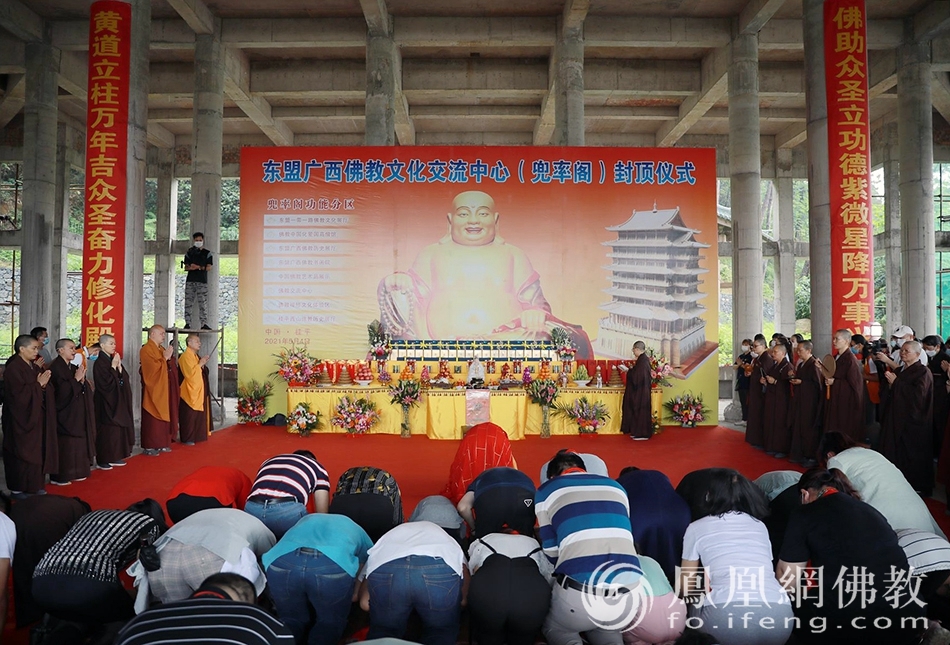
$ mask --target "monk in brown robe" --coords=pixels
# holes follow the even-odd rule
[[[653,434],[651,403],[650,397],[652,381],[650,359],[643,341],[637,341],[633,347],[633,353],[636,360],[633,366],[626,373],[626,381],[622,403],[621,432],[629,435],[636,440],[645,440],[650,438]]]
[[[866,434],[865,427],[864,395],[865,389],[862,370],[850,348],[851,334],[848,330],[838,330],[833,337],[834,348],[837,352],[835,372],[833,377],[824,379],[830,388],[830,398],[827,402],[825,418],[825,432],[839,432],[858,442],[864,442]]]
[[[823,405],[825,398],[825,388],[819,366],[813,355],[813,345],[811,341],[803,341],[797,345],[800,360],[795,377],[791,382],[793,386],[793,402],[791,416],[792,439],[789,457],[792,462],[811,466],[816,463],[816,454],[820,437]]]
[[[42,344],[30,335],[21,335],[16,338],[14,344],[15,354],[8,359],[4,373],[2,421],[3,437],[3,459],[7,486],[14,495],[33,494],[44,490],[45,477],[58,467],[55,406],[52,387],[48,385],[52,374],[48,369],[38,367],[34,363]]]
[[[764,449],[765,398],[765,375],[769,373],[774,364],[774,360],[767,350],[764,338],[760,336],[753,341],[753,352],[756,357],[751,366],[750,383],[746,432],[746,442],[758,449]]]
[[[86,369],[73,341],[69,339],[59,339],[54,346],[57,354],[50,367],[55,396],[57,416],[57,431],[59,454],[59,468],[51,478],[51,484],[67,485],[73,481],[81,481],[88,477],[92,461],[95,456],[95,407],[92,391],[85,379]]]
[[[795,373],[788,359],[788,347],[782,339],[770,351],[774,364],[766,375],[766,382],[763,443],[766,453],[781,459],[786,457],[790,449],[791,439],[789,421],[789,408],[791,396],[791,381]]]
[[[883,411],[881,431],[881,451],[901,472],[914,489],[925,497],[931,495],[934,484],[932,426],[933,378],[929,369],[920,362],[921,347],[918,341],[906,341],[900,348],[901,366],[895,371],[889,371],[884,374],[892,387]]]
[[[141,444],[145,454],[154,456],[162,452],[170,452],[171,439],[177,430],[177,423],[172,425],[172,408],[178,409],[178,395],[176,391],[172,400],[172,377],[177,389],[177,372],[172,370],[173,346],[164,347],[166,335],[165,328],[160,325],[154,325],[149,329],[148,340],[140,351],[140,369],[142,380],[142,415]]]
[[[179,360],[180,376],[180,397],[179,414],[180,432],[179,441],[185,445],[193,445],[197,442],[206,441],[212,428],[210,400],[210,390],[208,382],[207,356],[200,357],[201,340],[198,334],[190,333],[186,340],[186,349]]]
[[[130,455],[135,442],[131,387],[129,375],[121,361],[121,355],[117,352],[116,341],[113,335],[104,334],[99,337],[100,352],[93,368],[96,385],[94,393],[96,420],[96,460],[99,468],[105,470],[127,465],[124,459]]]

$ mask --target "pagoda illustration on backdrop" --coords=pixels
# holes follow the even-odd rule
[[[610,271],[611,286],[603,291],[611,296],[611,301],[600,306],[608,315],[601,319],[595,348],[596,354],[626,359],[632,356],[633,344],[639,340],[658,351],[687,375],[717,350],[717,343],[706,341],[706,321],[701,317],[706,309],[699,301],[708,295],[700,290],[701,276],[710,270],[700,267],[700,251],[710,246],[694,239],[700,231],[687,227],[682,220],[679,207],[659,210],[655,204],[652,210],[634,211],[628,220],[622,224],[605,228],[617,235],[616,239],[601,243],[612,249],[607,255],[611,263],[603,268]]]

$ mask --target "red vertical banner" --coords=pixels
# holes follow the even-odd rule
[[[86,345],[97,342],[101,334],[114,334],[121,349],[122,342],[125,260],[125,233],[130,57],[131,6],[125,2],[105,0],[92,3],[90,16],[88,94],[83,262],[82,340]]]
[[[831,230],[832,320],[835,329],[848,329],[855,333],[867,334],[874,315],[873,247],[870,176],[870,143],[867,52],[866,43],[866,9],[864,0],[826,0],[824,8],[825,73],[827,96]]]

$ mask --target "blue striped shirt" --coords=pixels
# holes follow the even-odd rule
[[[581,472],[562,475],[547,481],[540,486],[535,497],[535,505],[542,547],[546,556],[555,566],[555,574],[562,574],[578,582],[597,585],[616,584],[632,587],[638,583],[642,574],[630,527],[628,498],[623,488],[616,482],[604,476]]]
[[[248,498],[249,499],[259,495],[275,498],[292,497],[302,504],[306,504],[309,495],[318,490],[329,490],[328,472],[317,462],[307,456],[292,454],[282,454],[267,460],[261,465]]]

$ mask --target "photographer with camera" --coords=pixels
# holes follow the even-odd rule
[[[196,329],[209,330],[207,309],[208,305],[208,295],[207,278],[208,272],[213,264],[213,257],[210,251],[204,248],[204,234],[196,231],[193,235],[193,246],[187,250],[181,265],[187,272],[185,291],[185,328],[189,330]],[[197,305],[198,317],[194,315],[194,310]],[[193,322],[197,323],[194,327]]]

